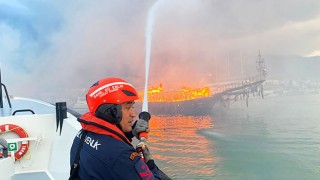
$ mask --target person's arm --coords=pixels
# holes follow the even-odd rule
[[[164,172],[159,169],[155,163],[155,162],[151,154],[148,146],[147,143],[142,141],[136,146],[141,146],[144,159],[149,168],[153,173],[156,178],[163,180],[171,180],[171,178],[164,173]]]
[[[149,150],[149,148],[147,144],[148,143],[142,142],[141,146],[143,155],[144,157],[144,159],[149,169],[153,172],[154,176],[158,178],[159,179],[160,179],[159,170],[155,163],[155,162]],[[139,147],[139,144],[138,145]]]
[[[133,149],[129,150],[127,149],[121,152],[119,157],[114,157],[118,159],[117,160],[114,165],[113,168],[114,172],[116,173],[116,177],[113,178],[118,179],[131,179],[129,180],[141,179],[160,180],[157,171],[158,170],[156,166],[155,165],[154,169],[150,170],[147,164],[143,161],[141,159],[138,153],[136,153]]]

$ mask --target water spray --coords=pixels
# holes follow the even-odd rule
[[[146,48],[145,67],[145,79],[144,96],[143,100],[142,111],[139,115],[139,119],[142,119],[147,121],[148,122],[150,120],[151,116],[148,112],[148,83],[149,71],[150,63],[152,39],[153,26],[154,22],[155,11],[156,11],[160,1],[157,1],[151,8],[148,13],[147,23],[146,28]],[[145,137],[146,139],[147,137],[147,133],[145,132],[146,133],[142,133]]]
[[[145,80],[144,95],[142,109],[142,111],[148,111],[148,82],[149,72],[150,60],[151,54],[152,36],[154,21],[155,11],[156,13],[157,8],[161,1],[157,1],[151,8],[148,13],[147,23],[146,30],[146,47],[145,66]]]
[[[150,60],[151,54],[152,36],[155,12],[160,1],[157,1],[151,8],[148,13],[147,23],[146,30],[146,48],[145,67],[145,79],[144,96],[143,100],[142,111],[139,115],[139,119],[146,120],[148,123],[151,117],[150,113],[148,113],[148,80],[149,74]],[[139,140],[140,140],[136,148],[136,150],[140,155],[143,160],[144,160],[142,152],[142,148],[148,137],[148,136],[147,132],[141,132],[139,135]]]

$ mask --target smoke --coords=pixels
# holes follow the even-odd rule
[[[15,2],[8,4],[3,2],[1,7],[5,11],[0,25],[1,47],[1,60],[3,72],[3,82],[7,83],[7,87],[13,87],[13,94],[37,96],[41,94],[61,94],[62,97],[69,95],[72,90],[78,88],[89,87],[95,82],[101,78],[114,76],[125,78],[131,81],[135,79],[143,79],[143,74],[142,70],[144,53],[144,33],[145,15],[146,11],[149,7],[148,3],[140,4],[136,1],[124,2],[113,1],[103,2],[75,4],[59,4],[55,2],[47,4],[43,2],[30,2],[26,1],[21,3]]]
[[[71,2],[58,2],[28,1],[0,1],[0,61],[3,80],[12,95],[44,98],[53,94],[60,98],[75,97],[81,95],[95,82],[104,77],[120,77],[126,79],[139,89],[144,85],[145,31],[148,11],[156,1],[127,0],[123,1],[114,0],[82,2],[75,3]],[[320,4],[317,0],[299,1],[285,0],[280,2],[276,0],[266,1],[247,1],[163,0],[155,14],[154,29],[152,43],[149,82],[149,86],[158,86],[161,82],[164,89],[175,89],[182,86],[195,87],[201,87],[213,82],[239,77],[243,75],[248,76],[255,73],[255,62],[260,49],[268,64],[268,57],[288,58],[292,55],[302,57],[307,56],[319,50]],[[276,66],[276,62],[270,63]]]
[[[214,81],[233,79],[237,77],[254,75],[256,72],[255,63],[260,49],[264,58],[273,55],[281,56],[284,58],[293,58],[289,56],[298,56],[302,57],[316,50],[319,46],[319,35],[316,34],[320,28],[319,23],[320,20],[318,11],[320,7],[320,3],[316,1],[307,1],[310,3],[301,3],[301,1],[249,1],[184,1],[184,6],[178,6],[182,3],[174,0],[166,3],[163,3],[156,18],[154,29],[155,29],[153,41],[153,59],[151,62],[151,81],[160,82],[165,81],[169,83],[163,83],[163,87],[170,86],[202,86]],[[284,64],[292,69],[289,64]],[[284,70],[279,69],[284,73]]]

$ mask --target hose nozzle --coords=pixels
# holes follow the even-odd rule
[[[149,122],[149,121],[151,118],[150,112],[149,114],[147,111],[142,111],[139,115],[139,119],[145,120],[145,121]],[[147,139],[148,137],[148,133],[146,132],[143,132],[139,133],[139,139],[143,138]]]
[[[142,111],[139,115],[139,119],[142,119],[148,122],[151,118],[151,117],[150,113],[146,111]]]

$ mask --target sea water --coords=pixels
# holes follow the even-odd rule
[[[316,95],[304,95],[269,97],[264,99],[256,98],[249,99],[249,107],[247,107],[244,101],[232,103],[229,108],[215,108],[209,116],[152,116],[150,121],[151,131],[148,139],[153,156],[158,166],[173,179],[228,179],[226,180],[252,179],[320,179],[320,94]]]

